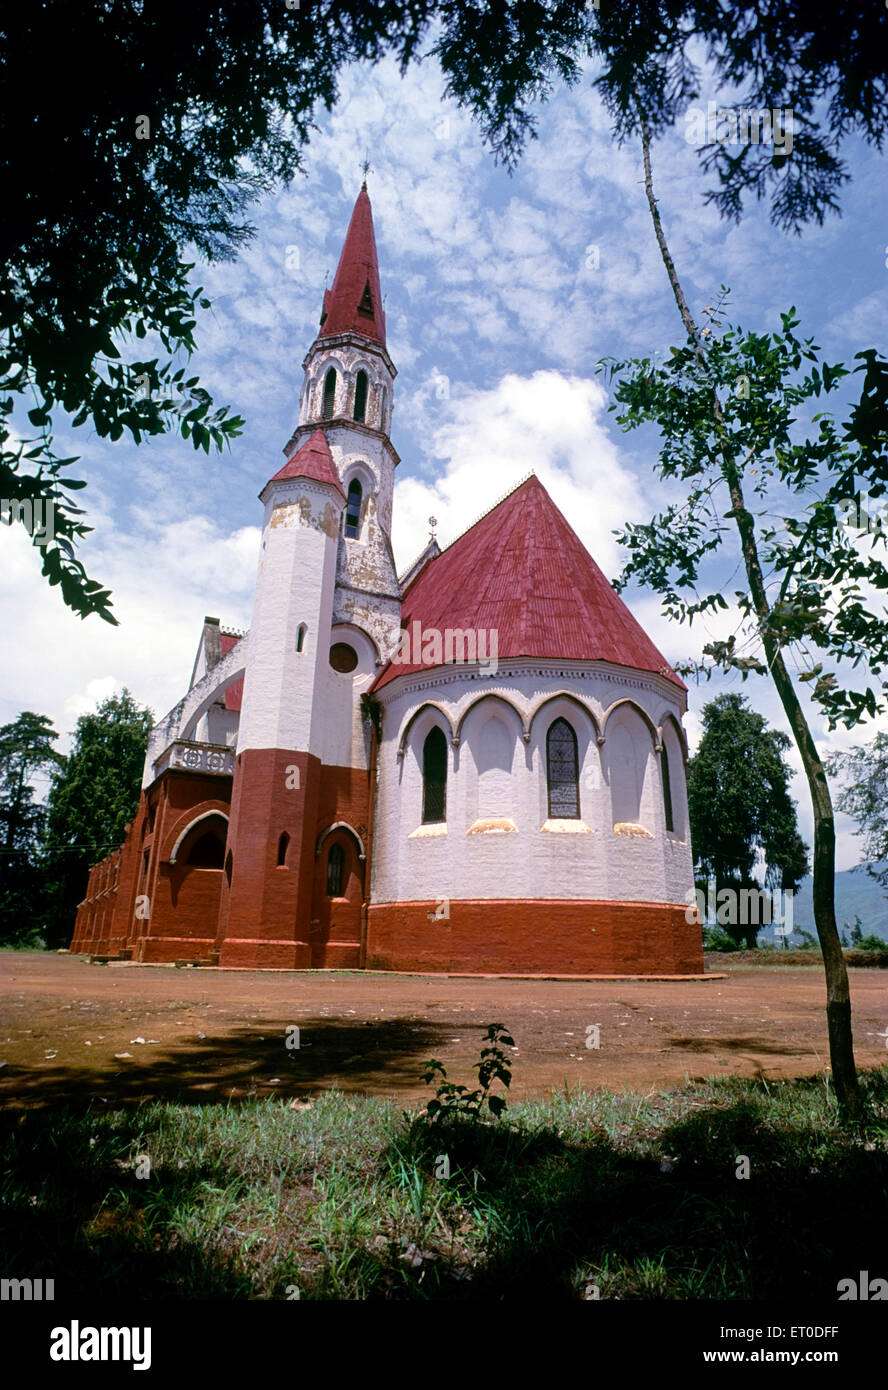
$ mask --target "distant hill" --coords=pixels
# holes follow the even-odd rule
[[[835,880],[836,917],[840,933],[848,930],[845,923],[853,923],[856,915],[860,916],[863,935],[875,934],[888,942],[888,893],[861,867],[837,873]],[[801,928],[814,933],[812,891],[812,879],[809,875],[803,882],[793,901],[794,928]]]

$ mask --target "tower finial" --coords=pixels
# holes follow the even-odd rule
[[[365,156],[361,166],[363,176],[362,191],[367,191],[367,177],[369,173],[374,171],[369,159],[369,153],[365,150]]]

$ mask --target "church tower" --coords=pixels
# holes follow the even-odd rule
[[[369,791],[370,738],[360,703],[386,657],[399,628],[400,594],[390,541],[394,472],[399,459],[388,438],[395,368],[388,354],[370,199],[365,184],[358,195],[332,287],[325,291],[319,331],[303,362],[304,377],[297,426],[285,449],[287,461],[260,493],[265,511],[233,785],[218,943],[221,965],[292,967],[357,964],[361,961]]]
[[[365,182],[357,198],[331,290],[325,290],[319,332],[303,362],[304,379],[297,427],[286,447],[289,456],[318,428],[323,428],[346,498],[338,565],[334,621],[355,624],[368,633],[383,656],[400,623],[400,593],[390,539],[391,535],[394,471],[400,459],[389,438],[396,370],[386,349],[386,334],[371,206]]]

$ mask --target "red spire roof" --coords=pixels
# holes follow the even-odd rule
[[[659,673],[684,689],[684,685],[623,603],[537,478],[532,475],[436,558],[427,563],[404,593],[401,624],[413,634],[412,624],[419,620],[422,630],[468,629],[498,631],[498,662],[516,657],[607,661],[623,667]],[[400,675],[424,669],[419,662],[387,665],[377,680],[377,689]]]
[[[301,477],[310,478],[333,485],[341,495],[345,496],[323,429],[319,427],[312,434],[273,477],[270,481]]]
[[[383,311],[371,203],[364,183],[356,201],[331,290],[325,290],[319,337],[348,332],[356,332],[385,345],[385,316]]]

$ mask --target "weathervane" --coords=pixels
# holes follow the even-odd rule
[[[369,154],[365,150],[365,156],[361,166],[363,177],[363,187],[366,191],[366,183],[367,177],[370,172],[374,172],[373,167],[369,160]]]
[[[431,528],[430,541],[435,540],[435,529],[438,523],[436,518],[433,516],[428,517],[428,522]]]

